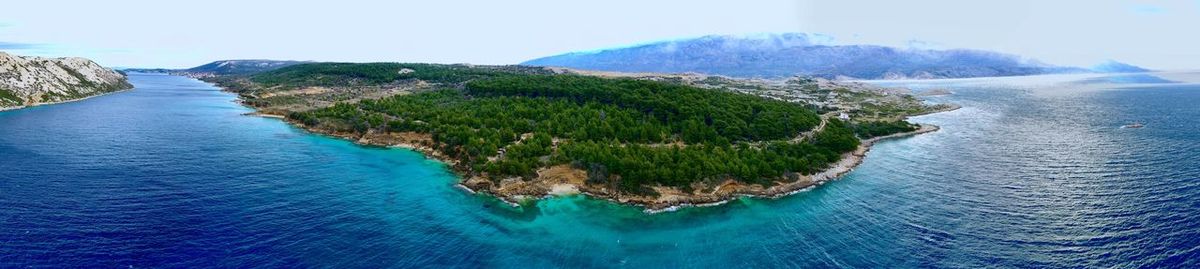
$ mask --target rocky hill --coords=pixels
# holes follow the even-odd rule
[[[830,78],[895,79],[961,78],[966,77],[1009,76],[1090,71],[1082,68],[1053,66],[1013,55],[977,50],[933,50],[898,48],[870,45],[829,45],[812,35],[795,33],[751,37],[729,36],[710,36],[590,52],[571,53],[526,61],[523,65],[564,67],[590,70],[632,72],[665,72],[669,73],[692,72],[740,77],[758,77],[773,78],[800,75]]]
[[[209,73],[220,75],[243,74],[255,73],[273,70],[288,66],[299,64],[308,62],[302,61],[257,60],[223,60],[216,61],[203,65],[183,70],[184,72]]]
[[[203,78],[228,75],[246,75],[275,70],[281,68],[294,65],[313,62],[305,61],[267,60],[250,59],[252,60],[221,60],[190,68],[184,69],[150,68],[127,68],[122,70],[129,72],[164,73],[191,77],[196,78]]]
[[[127,82],[125,75],[108,68],[103,67],[88,59],[71,57],[65,58],[49,58],[21,56],[0,52],[0,110],[13,109],[43,104],[70,101],[131,88],[133,86]]]

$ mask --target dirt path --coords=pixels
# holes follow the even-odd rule
[[[834,117],[838,113],[841,111],[835,111],[824,114],[820,116],[821,122],[814,128],[808,131],[803,132],[790,141],[793,143],[798,143],[806,139],[811,139],[813,135],[822,131],[826,126],[830,118]]]

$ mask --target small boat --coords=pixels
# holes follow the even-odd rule
[[[1135,122],[1135,123],[1122,126],[1121,128],[1143,128],[1144,126],[1143,124],[1139,122]]]

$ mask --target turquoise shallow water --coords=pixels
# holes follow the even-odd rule
[[[450,267],[957,267],[1196,266],[1200,259],[1200,143],[1200,87],[1193,84],[1112,84],[1112,80],[1048,78],[1020,78],[898,83],[918,89],[949,88],[956,94],[932,100],[962,104],[964,109],[916,118],[943,127],[940,132],[877,144],[861,166],[845,178],[794,196],[776,200],[745,199],[722,206],[646,215],[639,209],[578,197],[553,198],[518,210],[454,188],[455,179],[442,165],[407,150],[360,147],[344,141],[304,133],[277,120],[244,116],[249,110],[234,103],[234,96],[194,80],[174,76],[137,74],[130,77],[137,89],[77,102],[0,113],[0,267],[192,267],[196,266],[405,267],[427,266]],[[1148,125],[1140,130],[1118,128],[1134,120]]]

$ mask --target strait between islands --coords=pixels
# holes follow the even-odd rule
[[[641,207],[650,213],[674,210],[681,207],[718,205],[742,197],[775,198],[790,195],[841,177],[859,165],[874,142],[937,131],[937,126],[905,122],[911,116],[954,110],[958,105],[927,105],[906,89],[884,88],[867,84],[800,77],[781,79],[742,79],[694,74],[612,73],[536,67],[405,64],[387,63],[361,64],[313,63],[248,75],[186,74],[213,83],[227,91],[238,93],[240,102],[256,110],[255,115],[278,118],[310,132],[350,140],[363,145],[408,148],[445,163],[462,178],[457,185],[472,193],[486,193],[515,206],[545,197],[578,194]],[[760,121],[778,104],[806,108],[802,115],[776,115],[780,121],[794,122],[793,126],[746,124],[755,128],[797,131],[784,138],[755,130],[725,129],[722,117],[702,114],[694,126],[662,119],[661,108],[624,103],[607,91],[622,91],[621,84],[638,94],[661,93],[652,89],[698,93],[739,100],[753,96],[747,112]],[[772,162],[760,156],[780,156],[773,151],[807,154],[802,158],[791,158],[789,165],[777,165],[747,172],[746,167],[730,166],[696,179],[684,181],[632,175],[637,172],[615,168],[623,163],[579,153],[582,144],[613,150],[665,154],[668,161],[642,160],[656,166],[682,166],[687,150],[727,152],[762,162]],[[650,134],[641,138],[589,138],[601,129],[559,130],[565,127],[546,127],[549,116],[537,115],[518,118],[514,125],[534,125],[514,133],[505,124],[514,124],[507,110],[519,115],[524,106],[566,108],[561,114],[598,115],[599,120],[587,119],[586,124],[606,124],[628,111],[641,118],[641,127],[616,126],[616,130],[641,130]],[[458,119],[424,110],[480,109],[463,107],[498,105],[502,111],[486,111],[472,119]],[[822,148],[839,133],[849,133],[853,140],[832,151]],[[687,118],[687,112],[672,107],[670,117]],[[723,137],[761,137],[757,140],[731,141]],[[587,86],[607,87],[605,91],[588,92]],[[510,120],[500,125],[487,125],[489,120]],[[584,88],[585,99],[570,87]],[[463,129],[449,123],[476,127]],[[487,144],[494,139],[500,146]],[[723,111],[701,110],[711,114]],[[807,151],[826,152],[825,156]],[[695,135],[704,130],[708,136]]]

